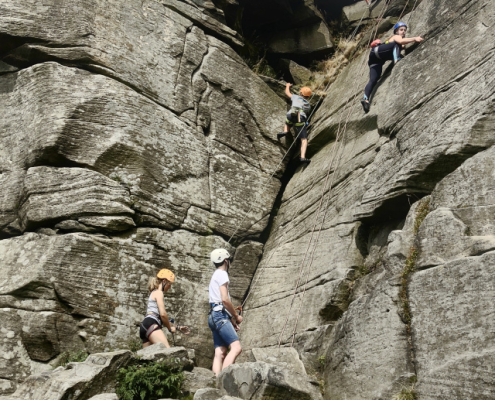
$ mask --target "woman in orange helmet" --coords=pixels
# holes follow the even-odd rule
[[[157,277],[150,277],[148,285],[149,295],[146,315],[140,326],[140,336],[144,348],[156,343],[163,343],[168,349],[170,346],[167,339],[162,330],[164,325],[170,333],[175,333],[176,329],[169,320],[164,303],[164,293],[168,291],[175,280],[175,274],[167,269],[163,269],[158,272]],[[182,333],[189,334],[189,329],[184,326],[179,328]]]

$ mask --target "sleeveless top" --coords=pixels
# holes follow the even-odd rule
[[[162,325],[162,320],[161,322],[160,314],[157,303],[156,301],[152,299],[151,295],[155,290],[149,295],[148,301],[147,310],[145,318],[148,317],[152,318],[157,321],[160,326]]]

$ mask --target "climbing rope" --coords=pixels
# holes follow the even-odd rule
[[[266,264],[268,266],[274,253],[272,252],[268,260],[261,269],[252,285],[250,285],[248,292],[246,295],[242,304],[242,308],[245,305],[253,289],[256,285],[262,275]],[[356,35],[359,27],[363,21],[364,17],[368,10],[366,10],[363,14],[357,26],[353,33],[347,40],[352,41]],[[308,118],[308,122],[315,111],[318,107],[320,101],[322,101],[321,96],[316,104]],[[326,93],[328,89],[332,82],[328,82],[325,88],[324,92]],[[314,92],[320,88],[324,81],[323,79],[318,87]],[[281,238],[283,238],[289,231],[285,231]],[[299,215],[299,212],[303,210],[301,206],[296,215]],[[343,113],[342,112],[341,117],[339,124],[339,128],[341,122]],[[230,238],[229,241],[230,243]]]
[[[307,119],[307,124],[300,129],[297,135],[292,143],[285,153],[283,157],[279,163],[275,168],[273,172],[267,179],[261,188],[261,192],[259,192],[258,196],[262,195],[267,184],[273,177],[285,158],[287,156],[299,137],[299,136],[302,131],[310,122],[311,118],[321,102],[323,97],[320,96]],[[233,234],[229,237],[228,243],[230,243],[233,238],[242,226],[248,215],[254,207],[254,203],[253,202],[245,215],[235,230]],[[355,29],[351,35],[347,40],[352,41],[356,35],[365,15],[368,11],[366,9]],[[310,102],[324,83],[324,78],[313,92],[309,100]],[[326,93],[331,83],[332,82],[328,82],[323,92]]]
[[[274,169],[272,173],[266,180],[256,198],[257,199],[265,192],[265,188],[277,171],[279,167],[280,167],[299,137],[303,129],[305,129],[307,125],[303,125],[292,143],[287,150],[280,161]],[[241,227],[254,206],[254,202],[253,202],[241,221],[238,225],[234,232],[230,237],[227,243],[230,243],[233,238]],[[317,103],[311,112],[307,120],[308,124],[310,119],[317,107],[318,103]],[[309,101],[312,99],[316,92],[315,90]],[[317,90],[322,86],[321,85],[316,89]]]
[[[318,221],[322,203],[326,190],[328,178],[336,151],[333,153],[331,162],[327,171],[325,182],[313,227],[309,241],[301,265],[300,271],[292,299],[283,328],[280,335],[278,345],[280,347],[287,323],[293,306],[300,280],[307,254],[311,245],[315,229]],[[305,269],[306,281],[301,298],[301,305],[300,305],[292,335],[292,339],[291,346],[292,346],[297,328],[300,312],[302,308],[302,303],[306,290],[306,285],[309,279],[309,272],[314,258],[314,254],[316,249],[323,224],[328,210],[326,210],[321,223],[319,230],[308,265]],[[332,150],[337,149],[337,144],[341,135],[344,136],[346,132],[348,122],[353,108],[352,104],[350,105],[345,124],[341,132],[339,123],[339,128],[336,137],[336,141]],[[378,28],[378,24],[393,0],[390,0],[386,5],[376,23],[376,33]],[[327,206],[330,199],[331,191],[335,176],[337,175],[338,169],[338,165],[334,171],[331,185],[328,192]],[[350,97],[344,107],[341,116],[345,112],[350,99]],[[355,104],[357,93],[355,93],[351,102]],[[368,47],[374,35],[370,36]],[[362,67],[366,64],[363,62]],[[356,80],[356,85],[359,83]],[[370,31],[373,33],[374,29]],[[339,151],[341,146],[339,145]]]
[[[291,348],[294,342],[298,323],[303,304],[303,300],[306,292],[307,284],[309,280],[309,272],[312,264],[322,228],[325,221],[328,210],[328,205],[330,201],[330,192],[329,193],[325,207],[325,211],[313,249],[311,256],[310,261],[307,268],[307,273],[305,270],[306,279],[301,297],[300,304],[292,334]],[[353,107],[351,106],[349,110],[344,128],[344,133],[345,133],[347,126]],[[332,182],[330,186],[330,191],[337,174],[337,169],[341,162],[339,162],[335,171],[332,178]],[[354,107],[356,106],[355,99],[358,94],[355,94],[353,99]],[[417,0],[416,1],[411,12],[415,10]],[[407,4],[407,2],[401,13],[402,15]],[[386,12],[386,7],[385,10],[382,15]],[[393,1],[391,0],[389,4]],[[342,144],[340,142],[340,147]],[[280,340],[279,345],[280,347]]]

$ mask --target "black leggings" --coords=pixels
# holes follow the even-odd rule
[[[384,63],[387,61],[394,60],[394,51],[396,53],[395,57],[399,57],[400,51],[400,46],[394,42],[380,45],[375,49],[372,49],[370,53],[368,64],[370,68],[370,79],[368,83],[365,88],[365,96],[369,99],[371,94],[378,81],[381,76]]]

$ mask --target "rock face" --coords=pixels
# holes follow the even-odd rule
[[[271,399],[282,398],[287,399],[314,400],[322,398],[318,388],[313,386],[308,380],[305,374],[301,374],[273,365],[262,362],[251,363],[235,364],[224,369],[218,377],[219,388],[225,390],[230,394],[241,399],[259,399],[266,398]]]
[[[91,353],[125,347],[135,338],[145,309],[148,278],[164,267],[174,270],[178,281],[166,294],[165,303],[170,316],[192,328],[191,336],[175,335],[176,343],[194,349],[198,365],[208,367],[214,350],[207,324],[207,284],[212,271],[208,253],[220,246],[235,254],[231,272],[233,300],[239,303],[251,288],[240,333],[244,358],[256,362],[234,365],[220,375],[220,389],[191,387],[196,399],[270,397],[321,398],[315,379],[303,375],[304,370],[324,381],[325,398],[355,400],[391,398],[403,389],[417,392],[422,399],[494,399],[494,349],[495,182],[493,178],[495,132],[495,2],[487,0],[422,0],[406,17],[410,35],[426,37],[422,45],[410,47],[396,67],[387,66],[372,98],[371,111],[365,115],[358,102],[368,78],[367,51],[352,61],[332,84],[310,127],[309,165],[298,166],[273,210],[285,164],[280,162],[290,142],[274,140],[285,115],[285,102],[248,68],[235,50],[244,46],[238,34],[224,23],[232,20],[231,10],[242,6],[235,1],[171,0],[138,2],[110,0],[57,1],[9,0],[0,3],[0,184],[0,316],[0,392],[21,398],[55,392],[80,390],[85,399],[98,393],[90,391],[96,369],[113,368],[112,360],[96,354],[81,366],[48,372],[49,363],[65,350],[85,349]],[[273,38],[272,51],[302,54],[303,32],[322,34],[325,52],[331,48],[331,39],[312,1],[278,1],[250,2],[282,10],[281,14],[258,13],[265,38]],[[89,379],[72,386],[73,373]],[[376,1],[371,6],[376,13],[386,2]],[[299,366],[299,373],[284,368],[290,364]],[[290,35],[283,21],[290,14]],[[391,25],[389,18],[377,30]],[[150,349],[143,356],[156,357]]]
[[[26,0],[1,2],[0,8],[0,134],[2,141],[0,160],[2,192],[0,199],[0,303],[5,321],[0,350],[6,356],[0,366],[0,392],[13,393],[16,383],[32,373],[50,367],[45,364],[64,350],[84,349],[91,352],[124,347],[137,336],[138,327],[144,313],[148,278],[164,267],[175,271],[178,283],[167,293],[165,304],[170,315],[193,328],[190,336],[176,335],[176,342],[196,349],[198,364],[208,366],[214,350],[206,322],[207,285],[212,269],[207,256],[214,247],[224,247],[233,253],[240,246],[231,272],[242,278],[236,284],[235,295],[242,299],[261,253],[260,236],[267,226],[271,209],[279,190],[284,147],[275,140],[275,133],[282,127],[286,104],[244,64],[232,47],[243,46],[238,34],[223,23],[220,13],[210,2],[148,1],[142,2],[98,1],[39,2]],[[236,247],[226,243],[233,234]]]
[[[246,305],[241,340],[247,353],[254,347],[292,346],[298,350],[307,370],[317,372],[317,360],[321,361],[327,399],[372,399],[391,398],[403,388],[414,390],[424,399],[492,398],[494,360],[492,352],[493,276],[491,254],[493,243],[491,206],[494,200],[491,190],[495,92],[494,41],[490,28],[495,24],[495,3],[483,1],[424,1],[406,18],[412,36],[420,35],[428,39],[422,44],[408,49],[405,58],[393,68],[387,68],[373,96],[370,114],[364,114],[359,103],[368,76],[366,52],[347,66],[330,88],[325,100],[313,119],[309,146],[310,166],[299,166],[286,188],[259,266],[253,281],[253,291]],[[469,33],[475,50],[460,38]],[[430,214],[422,221],[428,211],[427,198],[419,200],[431,194]],[[400,276],[410,265],[414,271]]]
[[[251,0],[247,2],[241,2],[240,12],[242,16],[238,22],[242,27],[243,33],[249,38],[266,43],[268,52],[280,56],[289,57],[309,63],[312,59],[320,59],[332,53],[334,46],[328,25],[314,0]]]
[[[115,375],[118,369],[127,365],[131,358],[131,351],[118,351],[120,352],[109,353],[93,354],[88,357],[84,363],[70,363],[65,367],[60,367],[52,371],[37,375],[30,376],[11,397],[0,397],[6,400],[15,399],[27,399],[38,400],[51,399],[55,400],[68,398],[75,399],[87,399],[95,395],[115,388]]]

